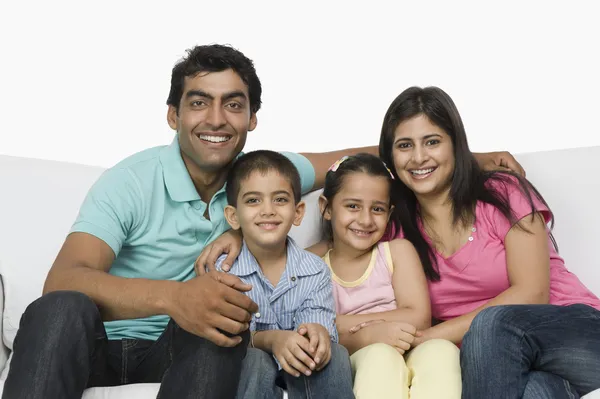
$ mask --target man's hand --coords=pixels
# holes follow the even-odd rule
[[[236,276],[214,271],[180,284],[172,297],[168,308],[169,314],[180,327],[191,333],[209,340],[219,346],[226,347],[232,347],[238,345],[243,339],[237,335],[249,328],[249,323],[253,314],[258,310],[258,305],[243,293],[251,290],[251,286],[244,283]],[[235,336],[229,337],[222,333],[228,333]]]
[[[294,331],[279,330],[272,343],[271,351],[285,371],[291,375],[299,377],[301,373],[309,377],[317,366],[309,355],[310,351],[310,343],[308,339]]]
[[[310,349],[309,353],[313,359],[316,365],[316,370],[319,371],[327,365],[331,358],[331,342],[329,333],[325,327],[316,323],[306,323],[300,325],[298,329],[298,334],[305,337],[309,340]]]
[[[205,247],[195,262],[194,266],[197,275],[202,275],[209,271],[214,271],[217,258],[223,254],[228,254],[222,265],[222,269],[226,272],[229,271],[233,263],[241,251],[242,243],[242,236],[240,231],[234,230],[230,230],[224,233],[211,243]]]
[[[507,171],[511,171],[525,177],[525,172],[523,168],[509,152],[503,151],[501,152],[479,153],[473,154],[482,169],[488,171],[502,170]]]
[[[359,329],[354,328],[350,331],[354,333],[360,330],[369,336],[368,341],[374,343],[382,343],[390,345],[397,349],[400,354],[403,354],[410,349],[413,345],[417,331],[413,325],[403,322],[383,321],[378,320],[361,324]]]

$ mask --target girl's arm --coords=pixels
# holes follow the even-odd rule
[[[338,315],[337,325],[341,340],[343,335],[349,335],[351,328],[365,322],[379,320],[408,323],[420,330],[427,328],[431,325],[431,316],[430,303],[427,282],[420,259],[413,245],[405,239],[395,239],[389,243],[392,260],[394,267],[392,280],[397,306],[396,310],[374,313],[355,315]]]
[[[320,257],[324,257],[331,247],[331,245],[330,241],[324,240],[323,240],[305,249],[308,251]]]
[[[441,323],[424,331],[422,337],[417,338],[417,343],[434,338],[441,338],[449,340],[457,344],[461,342],[475,316],[483,309],[492,306],[514,304],[547,304],[549,300],[549,290],[550,284],[548,235],[542,214],[536,213],[533,219],[530,214],[521,219],[519,223],[523,228],[515,225],[511,228],[505,238],[506,260],[510,287],[490,301],[471,312],[456,318]]]

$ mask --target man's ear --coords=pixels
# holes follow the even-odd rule
[[[235,230],[239,230],[240,229],[240,225],[238,221],[237,215],[236,208],[230,205],[227,205],[224,210],[224,214],[227,221],[231,227]]]
[[[328,203],[328,201],[323,195],[319,195],[319,206],[320,212],[324,219],[327,220],[331,220],[331,208]]]
[[[167,116],[167,120],[169,125],[173,130],[177,130],[177,125],[178,117],[177,110],[173,105],[169,105],[168,107]]]
[[[256,113],[252,113],[249,123],[248,131],[252,131],[256,128],[257,124],[257,117]]]
[[[296,206],[295,213],[295,217],[293,223],[293,225],[298,226],[300,225],[305,214],[306,206],[304,201],[300,201]]]

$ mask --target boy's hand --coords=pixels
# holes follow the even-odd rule
[[[294,331],[289,331],[279,330],[277,335],[273,340],[271,351],[285,371],[291,375],[299,377],[301,373],[307,376],[311,375],[316,366],[315,362],[309,357],[310,345],[309,340]]]
[[[319,371],[327,365],[331,358],[331,342],[329,333],[325,327],[316,323],[304,323],[299,326],[298,330],[298,334],[307,338],[308,338],[310,346],[310,354],[316,364],[316,370]]]

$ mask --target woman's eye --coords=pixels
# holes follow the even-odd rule
[[[425,144],[432,146],[430,145],[435,145],[439,143],[440,141],[437,139],[433,139],[426,142],[428,143]]]
[[[402,143],[399,143],[397,147],[401,149],[406,149],[410,147],[410,143],[405,143],[406,142]]]

